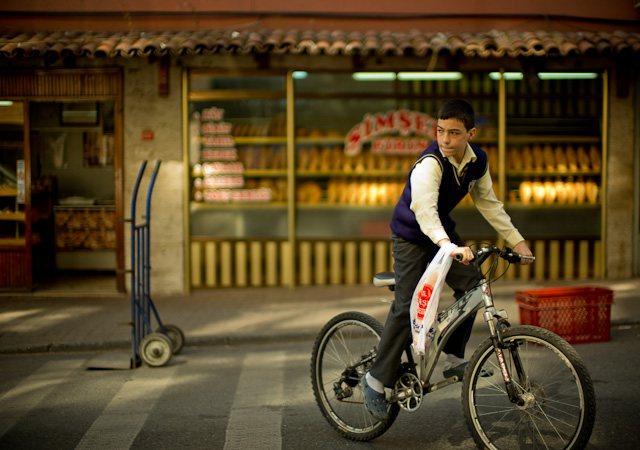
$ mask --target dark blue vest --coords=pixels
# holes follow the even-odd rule
[[[456,180],[455,170],[451,163],[442,155],[438,147],[437,141],[434,141],[420,156],[414,165],[428,157],[436,158],[440,165],[443,173],[439,191],[437,208],[440,219],[446,232],[450,233],[455,227],[455,222],[450,218],[449,214],[455,207],[467,194],[477,179],[481,178],[487,170],[487,156],[485,152],[472,144],[472,148],[476,155],[476,160],[468,163]],[[390,225],[392,231],[397,235],[408,241],[419,242],[430,242],[429,238],[422,232],[413,212],[410,208],[412,197],[410,180],[413,169],[412,169],[401,196],[395,208]]]

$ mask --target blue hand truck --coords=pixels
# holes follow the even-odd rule
[[[166,365],[171,359],[174,354],[178,354],[183,348],[185,340],[183,332],[175,325],[166,325],[162,323],[156,308],[150,296],[150,209],[152,192],[160,166],[161,160],[157,160],[149,185],[146,204],[146,216],[142,217],[143,223],[136,223],[136,207],[138,192],[147,164],[146,160],[142,162],[132,194],[131,211],[131,218],[126,221],[131,222],[131,319],[132,331],[131,368],[136,368],[143,362],[152,367],[160,367]],[[153,315],[158,325],[156,330],[152,332],[151,319]]]

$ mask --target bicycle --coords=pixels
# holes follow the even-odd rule
[[[491,255],[495,255],[489,275],[500,257],[510,263],[519,263],[525,257],[509,250],[487,245],[474,252],[474,264],[480,274],[478,284],[445,310],[439,313],[434,338],[425,355],[415,356],[408,342],[398,373],[398,379],[392,392],[387,394],[389,416],[385,421],[376,420],[364,406],[364,390],[360,381],[374,361],[383,327],[379,321],[361,312],[345,312],[331,319],[322,329],[315,340],[311,361],[311,380],[316,401],[329,424],[343,436],[351,440],[366,441],[379,437],[389,429],[398,416],[400,409],[411,413],[421,406],[425,395],[460,381],[457,376],[432,383],[431,378],[444,345],[456,327],[472,314],[484,308],[483,316],[489,328],[489,337],[478,346],[469,361],[462,377],[462,403],[465,422],[477,446],[484,449],[560,449],[571,450],[585,448],[595,423],[596,400],[591,378],[583,361],[573,347],[556,334],[536,326],[510,326],[506,311],[495,308],[491,291],[491,276],[484,276],[481,266]],[[374,277],[374,286],[394,288],[395,281],[393,272],[383,272]]]

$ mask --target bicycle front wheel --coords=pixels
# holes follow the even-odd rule
[[[471,358],[464,376],[462,394],[463,411],[467,425],[478,447],[495,450],[528,449],[557,449],[572,450],[585,448],[594,426],[596,405],[595,394],[589,374],[580,356],[565,340],[547,330],[530,326],[517,326],[506,330],[502,335],[504,344],[503,356],[519,401],[513,404],[509,398],[491,338],[484,341]]]
[[[331,319],[320,332],[314,344],[311,361],[311,378],[313,390],[317,403],[330,425],[346,438],[361,441],[367,441],[382,435],[394,422],[400,410],[396,402],[389,406],[389,418],[384,421],[378,421],[369,413],[364,404],[364,392],[360,380],[372,365],[376,355],[376,350],[383,328],[377,320],[368,315],[358,312],[346,312]]]

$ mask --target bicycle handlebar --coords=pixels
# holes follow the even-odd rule
[[[534,261],[536,256],[526,256],[515,252],[511,249],[507,247],[504,251],[497,247],[493,246],[485,246],[476,251],[472,250],[474,257],[472,261],[475,264],[479,266],[491,255],[495,253],[501,258],[511,263],[519,263],[523,260],[529,260]],[[462,261],[462,255],[455,255],[455,260]]]

